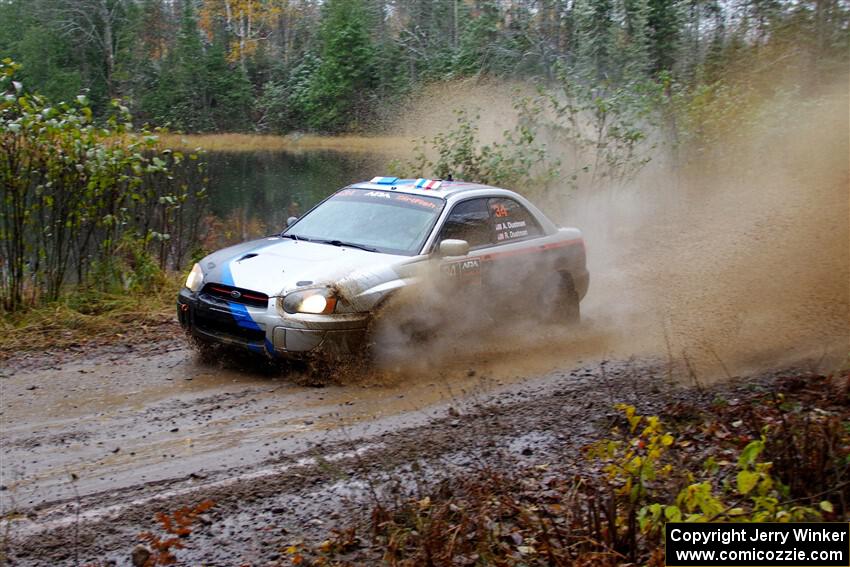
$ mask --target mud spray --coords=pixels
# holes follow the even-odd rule
[[[764,99],[752,113],[762,118],[751,125],[729,124],[722,128],[715,145],[685,159],[660,146],[649,165],[629,183],[573,189],[558,184],[536,202],[561,225],[581,227],[586,236],[591,285],[582,307],[583,323],[575,329],[520,323],[495,329],[477,309],[433,313],[444,332],[403,355],[408,370],[432,370],[440,366],[489,362],[510,373],[533,372],[586,359],[655,357],[681,379],[707,382],[802,361],[826,371],[846,363],[850,347],[850,244],[848,114],[848,84],[844,76],[831,88],[821,90],[816,100],[796,99],[788,111],[788,99]],[[451,127],[454,117],[446,108],[480,109],[482,139],[486,142],[511,126],[512,85],[447,86],[425,94],[417,107],[404,114],[411,134]],[[483,332],[469,332],[470,322],[483,323]]]

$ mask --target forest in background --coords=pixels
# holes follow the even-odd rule
[[[138,122],[187,132],[254,131],[277,133],[304,130],[330,133],[379,131],[387,125],[402,101],[429,83],[470,78],[494,78],[543,83],[565,78],[596,93],[618,88],[639,93],[647,84],[662,88],[667,96],[686,91],[692,101],[732,75],[740,82],[743,74],[781,73],[784,68],[807,69],[799,81],[804,89],[817,90],[818,78],[846,72],[850,42],[850,4],[845,0],[473,0],[0,0],[0,54],[20,63],[19,81],[53,101],[70,100],[84,92],[96,116],[107,115],[112,99],[120,98]]]

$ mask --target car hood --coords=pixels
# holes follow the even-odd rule
[[[352,294],[357,295],[376,285],[398,277],[394,267],[409,263],[412,257],[365,251],[361,249],[274,237],[270,237],[241,244],[215,252],[202,260],[201,265],[205,273],[204,283],[220,283],[267,294],[271,297],[282,295],[296,288],[300,288],[344,283]]]

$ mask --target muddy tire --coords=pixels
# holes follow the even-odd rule
[[[365,359],[368,364],[378,364],[392,360],[397,356],[406,357],[416,345],[422,346],[430,340],[432,331],[426,320],[422,318],[419,305],[414,302],[405,301],[398,297],[390,297],[376,311],[369,325],[366,338]]]
[[[311,356],[294,364],[296,372],[291,375],[295,383],[304,386],[321,388],[333,384],[345,384],[355,382],[363,375],[368,366],[368,362],[365,356],[361,354],[351,354],[332,357],[322,356]]]
[[[560,276],[560,283],[557,294],[553,311],[554,318],[554,322],[567,325],[575,325],[581,322],[580,305],[580,300],[574,284],[572,276],[568,273],[562,273]]]

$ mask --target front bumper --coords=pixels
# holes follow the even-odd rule
[[[360,353],[365,347],[366,335],[369,313],[319,315],[299,314],[291,315],[278,313],[275,298],[270,299],[267,307],[255,307],[228,301],[203,293],[194,293],[184,287],[178,294],[177,303],[178,318],[183,328],[202,340],[239,347],[276,358],[302,358],[316,354],[335,357]]]

